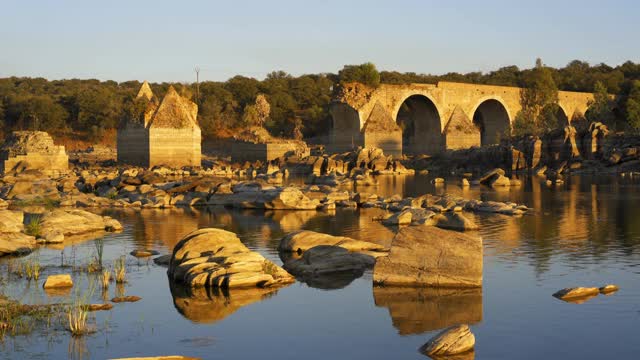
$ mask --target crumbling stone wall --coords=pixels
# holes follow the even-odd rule
[[[63,146],[54,144],[53,140],[48,133],[40,131],[17,131],[10,134],[6,139],[0,151],[0,172],[5,173],[11,171],[18,171],[34,169],[49,174],[68,171],[68,157]]]

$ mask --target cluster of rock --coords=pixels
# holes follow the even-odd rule
[[[381,148],[361,148],[356,151],[330,155],[316,156],[311,156],[303,160],[303,164],[298,165],[308,168],[306,172],[318,176],[333,174],[340,176],[348,175],[355,169],[368,170],[374,175],[403,174],[413,174],[414,171],[405,167],[400,160],[394,158],[390,155],[386,156]]]
[[[423,168],[440,169],[462,173],[468,172],[481,173],[488,169],[498,167],[513,171],[529,171],[539,174],[546,174],[552,176],[568,171],[580,171],[585,164],[593,166],[600,160],[604,159],[607,147],[604,140],[610,132],[604,124],[596,122],[590,124],[587,128],[579,130],[572,126],[567,126],[561,129],[557,129],[541,136],[528,136],[500,144],[452,151],[433,157],[419,157],[413,160],[413,168]]]
[[[18,173],[28,170],[38,170],[49,175],[58,175],[68,170],[68,157],[63,146],[54,144],[53,140],[46,132],[38,131],[14,131],[5,140],[0,150],[0,173]]]
[[[552,295],[557,298],[566,302],[577,303],[577,304],[582,303],[600,294],[609,295],[619,290],[618,286],[612,284],[608,284],[601,287],[579,287],[565,288],[560,290]]]
[[[66,237],[73,237],[82,235],[99,236],[101,232],[106,231],[110,232],[123,230],[121,224],[116,220],[108,216],[101,216],[77,209],[57,209],[40,213],[26,213],[21,210],[14,210],[0,209],[0,255],[29,253],[35,248],[37,243],[62,243]]]

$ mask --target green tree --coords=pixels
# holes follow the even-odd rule
[[[377,87],[380,83],[380,74],[374,64],[369,62],[363,64],[357,65],[345,65],[338,75],[341,83],[357,82],[373,87]]]
[[[541,59],[537,59],[535,67],[524,75],[524,87],[521,91],[521,98],[520,100],[522,108],[521,113],[517,115],[517,120],[514,124],[514,133],[517,135],[528,133],[540,134],[558,127],[558,120],[556,116],[556,109],[558,101],[558,89],[553,78],[553,74],[549,68],[543,65]]]
[[[614,126],[613,105],[612,101],[610,98],[606,87],[601,81],[596,81],[594,88],[594,99],[589,103],[589,107],[585,115],[589,122],[601,122],[610,127]]]
[[[625,103],[625,110],[628,126],[633,132],[640,132],[640,80],[635,80],[631,83],[631,87]]]

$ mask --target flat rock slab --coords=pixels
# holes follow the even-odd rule
[[[475,345],[475,338],[468,325],[464,324],[451,327],[443,331],[431,339],[419,349],[420,352],[430,356],[448,356],[461,354],[469,352],[473,350]]]
[[[115,297],[111,299],[111,302],[115,303],[132,302],[136,302],[140,300],[141,300],[141,298],[137,296],[124,296],[122,297]]]
[[[159,254],[159,252],[154,250],[134,250],[130,252],[130,255],[140,258],[144,257],[148,257]]]
[[[303,252],[320,245],[324,245],[337,246],[352,251],[378,251],[383,252],[388,250],[383,246],[375,243],[357,240],[347,237],[337,236],[305,230],[301,230],[289,234],[282,238],[279,245],[279,250],[285,252]]]
[[[58,275],[49,275],[43,285],[43,289],[60,288],[68,288],[73,286],[73,282],[70,274],[60,274]]]
[[[476,235],[471,235],[455,231],[445,230],[430,226],[413,226],[400,229],[392,241],[391,248],[388,256],[378,258],[374,267],[373,280],[375,284],[390,286],[419,286],[442,287],[480,287],[482,283],[483,255],[482,238]]]

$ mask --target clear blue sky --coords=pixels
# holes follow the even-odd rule
[[[201,67],[201,80],[224,80],[236,74],[262,78],[271,70],[283,70],[296,75],[304,73],[337,72],[343,65],[373,61],[379,69],[439,74],[447,72],[487,71],[514,64],[523,68],[532,66],[536,57],[553,66],[562,66],[574,59],[617,65],[627,60],[640,61],[640,47],[636,44],[640,36],[640,1],[542,0],[520,2],[491,0],[477,1],[414,0],[376,1],[345,0],[183,1],[104,0],[100,1],[32,0],[0,0],[0,76],[42,76],[50,79],[73,78],[92,78],[117,80],[194,81],[193,67],[197,64]]]

